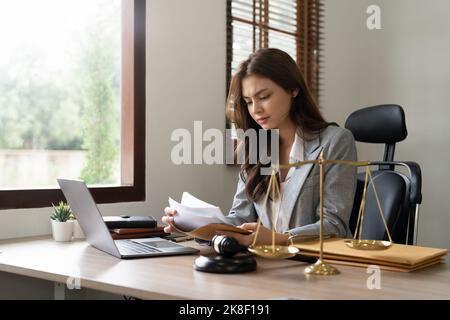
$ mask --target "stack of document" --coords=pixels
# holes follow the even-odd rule
[[[176,209],[177,213],[174,217],[174,222],[178,229],[185,231],[191,231],[209,224],[218,223],[228,224],[224,216],[219,207],[213,205],[203,201],[184,191],[181,202],[180,204],[171,198],[169,198],[169,204],[172,209]]]
[[[449,251],[446,249],[441,249],[407,245],[397,244],[393,244],[388,249],[382,250],[359,250],[348,247],[345,243],[345,239],[335,238],[324,240],[323,253],[323,257],[326,261],[331,263],[365,267],[369,265],[378,265],[381,269],[404,272],[410,272],[436,264],[440,262]],[[295,246],[299,248],[301,255],[318,257],[319,253],[320,245],[319,241],[309,241],[302,243],[296,243]]]
[[[190,234],[201,239],[210,240],[218,230],[238,232],[239,233],[250,233],[242,229],[230,225],[228,221],[227,221],[219,207],[213,205],[203,201],[186,192],[184,192],[180,203],[169,197],[169,206],[177,211],[176,215],[174,217],[174,227],[176,227],[177,231]]]

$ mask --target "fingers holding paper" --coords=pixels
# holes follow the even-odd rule
[[[237,240],[242,246],[246,246],[247,247],[253,243],[256,232],[257,227],[257,223],[245,223],[237,227],[251,232],[250,234],[243,234],[235,232],[229,231],[217,231],[216,234],[219,234],[231,237]],[[261,230],[264,227],[261,227],[260,232]],[[258,239],[259,241],[259,236]]]
[[[174,218],[173,216],[176,214],[176,210],[169,207],[165,207],[164,211],[166,215],[162,217],[162,222],[168,225],[164,228],[164,232],[169,233],[175,232],[175,230],[173,226]]]
[[[239,243],[241,245],[247,247],[253,243],[254,235],[254,234],[245,235],[240,233],[228,231],[220,231],[220,230],[215,233],[218,235],[222,235],[236,239]]]
[[[251,232],[251,234],[246,235],[235,232],[225,231],[217,231],[216,233],[232,237],[236,239],[241,245],[246,246],[253,244],[257,232],[258,223],[245,223],[237,227]],[[258,232],[256,243],[257,245],[261,245],[272,244],[272,230],[268,229],[261,225]],[[279,233],[275,233],[275,244],[280,245],[285,245],[288,241],[288,235]]]
[[[256,232],[258,224],[259,223],[245,223],[239,226],[238,227],[251,232]],[[264,228],[261,224],[261,229]]]

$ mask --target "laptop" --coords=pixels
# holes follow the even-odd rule
[[[159,237],[138,239],[114,240],[111,235],[93,198],[84,181],[79,180],[57,179],[58,183],[83,231],[89,244],[94,247],[118,258],[125,259],[147,257],[164,256],[194,254],[200,251],[198,249],[187,247]]]

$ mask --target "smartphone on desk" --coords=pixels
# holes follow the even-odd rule
[[[109,229],[130,228],[153,228],[157,227],[157,223],[156,219],[152,216],[132,216],[122,215],[120,216],[103,216],[103,219]]]

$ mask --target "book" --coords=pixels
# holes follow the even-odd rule
[[[229,231],[244,234],[250,234],[250,232],[232,225],[229,223],[218,206],[213,205],[197,198],[187,192],[183,192],[181,202],[178,202],[169,197],[169,206],[176,210],[173,226],[178,232],[185,233],[197,238],[205,240],[211,240],[214,235],[219,231]]]
[[[130,239],[136,238],[159,237],[165,237],[171,234],[164,232],[164,226],[158,226],[154,228],[127,228],[109,229],[113,239]]]

